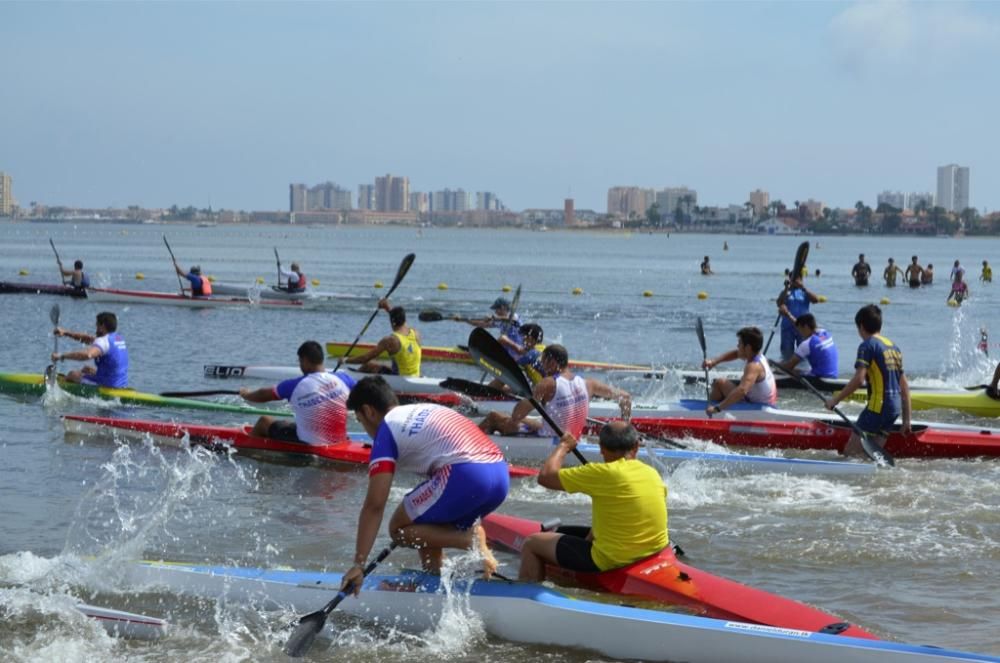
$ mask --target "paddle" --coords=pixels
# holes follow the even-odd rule
[[[407,273],[415,259],[415,254],[412,253],[405,256],[401,262],[394,280],[384,298],[388,299],[403,279]],[[377,315],[380,309],[376,308],[358,335],[354,340],[345,353],[338,360],[333,372],[336,372],[353,350]]]
[[[52,239],[49,238],[50,247],[51,246],[56,258],[62,284],[66,286],[66,278],[63,271],[63,265],[61,261],[60,257]]]
[[[419,312],[418,319],[422,322],[434,322],[446,320],[451,321],[468,321],[470,318],[456,315],[446,315],[438,311],[427,309]]]
[[[171,391],[159,393],[159,396],[166,397],[178,397],[182,398],[189,397],[219,395],[238,395],[241,393],[237,390],[206,390],[202,391]]]
[[[274,247],[274,254],[276,259],[277,277],[277,288],[281,291],[281,263],[279,255],[276,247]]]
[[[706,387],[706,403],[710,403],[711,399],[711,384],[709,380],[709,370],[707,364],[707,346],[701,317],[699,316],[696,322],[696,332],[703,354],[703,363]],[[708,413],[709,418],[712,418],[712,414]]]
[[[45,368],[45,382],[51,386],[55,386],[57,374],[55,362]],[[54,304],[50,310],[50,320],[54,329],[59,327],[60,312],[60,308],[58,304]],[[60,336],[54,333],[54,341],[53,354],[58,353],[59,340]]]
[[[872,461],[881,466],[895,466],[895,459],[877,443],[869,438],[867,433],[861,430],[854,421],[850,420],[837,406],[832,409],[843,421],[847,423],[860,438],[864,452]],[[776,364],[772,364],[785,373],[799,381],[802,385],[826,403],[826,397],[806,379],[793,371],[789,371]]]
[[[646,434],[640,432],[640,437],[643,442],[648,443],[650,439],[663,442],[669,446],[680,449],[688,449],[688,446],[674,440],[668,438],[657,436],[653,436]],[[603,420],[588,416],[586,419],[589,423],[604,426],[607,422]]]
[[[347,596],[354,588],[353,584],[340,592],[328,603],[322,609],[299,618],[297,627],[287,641],[283,650],[286,655],[295,658],[303,656],[311,646],[316,636],[322,630],[329,615]],[[389,546],[382,550],[377,557],[364,568],[362,579],[366,577],[387,557],[397,544],[393,541]]]
[[[180,269],[173,252],[165,235],[163,235],[163,240],[170,255],[176,270]],[[184,288],[180,273],[178,271],[177,275],[180,291],[181,296],[185,296]]]
[[[801,272],[807,260],[809,251],[809,242],[805,241],[800,244],[797,250],[792,271],[789,278],[789,285],[786,289],[790,288],[791,284],[796,277],[801,278]],[[781,320],[782,316],[779,310],[777,317],[767,341],[764,347],[762,354],[766,355],[776,330]]]
[[[467,379],[449,377],[439,383],[442,388],[458,392],[474,398],[497,400],[512,400],[513,396],[499,389]]]
[[[557,437],[561,438],[564,433],[551,417],[543,405],[534,398],[530,382],[516,362],[490,333],[482,328],[474,328],[469,338],[469,351],[475,361],[485,370],[496,376],[516,394],[528,400],[550,427]],[[587,464],[586,460],[578,450],[574,448],[573,453],[581,464]]]

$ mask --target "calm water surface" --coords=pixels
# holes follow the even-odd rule
[[[0,280],[55,282],[57,277],[48,239],[53,238],[65,262],[82,257],[96,285],[174,291],[177,285],[161,235],[166,232],[182,265],[198,264],[221,281],[252,283],[257,277],[274,280],[273,246],[287,263],[297,259],[320,290],[362,296],[314,311],[182,310],[140,305],[115,308],[130,348],[132,386],[145,391],[236,387],[201,377],[203,363],[295,364],[295,349],[305,339],[350,341],[362,327],[377,297],[376,280],[389,284],[404,253],[416,252],[416,263],[393,299],[413,312],[426,307],[468,314],[485,313],[503,286],[523,285],[522,317],[543,324],[548,341],[565,343],[574,357],[692,367],[701,359],[693,324],[703,316],[711,354],[733,347],[737,327],[754,323],[768,332],[775,316],[773,301],[800,238],[372,228],[194,227],[20,224],[0,226]],[[122,586],[116,569],[123,560],[139,557],[341,570],[350,563],[356,519],[367,481],[363,473],[273,464],[135,445],[66,440],[58,416],[69,412],[238,424],[246,418],[225,414],[140,411],[63,396],[43,402],[0,397],[0,658],[7,660],[279,660],[286,615]],[[947,646],[1000,655],[1000,496],[1000,463],[902,460],[895,470],[855,480],[776,476],[720,476],[699,466],[682,466],[667,476],[671,533],[698,567],[816,605],[890,639]],[[997,240],[818,238],[811,251],[809,287],[829,298],[813,311],[840,343],[842,372],[849,372],[857,340],[852,317],[858,306],[887,297],[885,333],[902,347],[910,377],[918,383],[958,386],[988,381],[994,364],[975,349],[981,327],[999,332],[996,290],[975,280],[981,260],[1000,261]],[[416,638],[342,621],[337,647],[313,649],[313,660],[508,660],[536,655],[551,661],[595,660],[584,652],[518,646],[485,636],[473,616],[467,614]],[[0,298],[0,371],[41,373],[52,350],[48,309],[58,301],[64,326],[89,331],[100,305],[44,296],[5,295]],[[70,609],[75,599],[166,617],[176,625],[171,638],[155,644],[115,641]],[[889,255],[905,266],[911,253],[934,265],[939,283],[924,289],[854,288],[848,273],[861,250],[879,274]],[[584,523],[590,514],[586,499],[548,493],[527,481],[515,485],[504,512]],[[959,309],[945,307],[947,273],[956,257],[968,268],[973,298]],[[702,393],[671,381],[627,384],[644,402]],[[420,326],[426,344],[448,345],[465,341],[469,327],[443,321]],[[465,367],[427,364],[430,375],[477,377]],[[818,402],[808,394],[785,394],[789,408],[816,409]],[[390,556],[389,570],[416,566],[416,555],[405,550]],[[708,253],[718,275],[702,278],[697,266]],[[393,498],[396,502],[416,478],[399,476]],[[388,331],[380,317],[366,336],[372,341]],[[943,421],[973,421],[953,413],[933,413]],[[516,558],[505,556],[507,574],[516,573]],[[460,568],[474,569],[475,560],[457,560]]]

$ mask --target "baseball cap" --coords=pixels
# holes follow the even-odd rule
[[[491,306],[490,309],[495,311],[504,308],[510,309],[510,302],[506,298],[502,297],[498,297]]]

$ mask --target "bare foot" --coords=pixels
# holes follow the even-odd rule
[[[496,571],[498,567],[498,563],[488,545],[485,531],[481,524],[477,522],[473,528],[474,545],[483,558],[483,574],[485,579],[489,580]]]

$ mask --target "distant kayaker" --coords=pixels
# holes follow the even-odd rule
[[[923,267],[918,264],[918,256],[912,256],[911,263],[906,270],[904,276],[907,280],[910,287],[915,288],[920,287],[922,281]]]
[[[212,289],[211,284],[208,278],[202,276],[202,272],[200,266],[196,265],[192,266],[187,274],[179,266],[175,264],[175,269],[177,274],[187,279],[191,285],[191,293],[193,297],[208,297],[212,295]]]
[[[709,256],[705,256],[703,261],[700,266],[700,270],[702,275],[710,275],[714,274],[711,268]]]
[[[589,495],[591,499],[592,527],[563,526],[554,531],[540,532],[528,536],[523,543],[518,580],[538,583],[545,579],[547,563],[578,572],[594,573],[623,567],[660,552],[669,545],[666,502],[667,490],[657,470],[636,458],[639,446],[639,435],[628,422],[614,421],[602,427],[599,438],[602,461],[562,469],[564,458],[577,446],[577,438],[568,432],[562,437],[544,464],[538,476],[538,483],[548,489]]]
[[[777,389],[774,377],[767,359],[761,353],[763,346],[763,335],[757,327],[744,327],[737,332],[737,348],[712,359],[708,359],[703,362],[703,367],[711,369],[719,364],[737,359],[746,361],[742,377],[738,383],[720,377],[713,381],[710,399],[714,401],[721,401],[716,405],[709,404],[706,408],[706,414],[720,413],[728,406],[744,401],[757,404],[773,405],[777,398]]]
[[[795,320],[800,316],[809,312],[811,303],[817,303],[820,298],[803,286],[803,277],[799,275],[791,278],[789,285],[779,294],[776,301],[781,317],[781,342],[780,349],[782,361],[792,357],[795,349],[802,340],[794,326]]]
[[[882,323],[881,309],[873,304],[860,308],[855,317],[857,331],[862,340],[859,346],[855,366],[855,374],[843,389],[826,402],[826,407],[831,410],[841,402],[849,398],[856,390],[867,382],[868,388],[868,400],[856,423],[859,429],[872,436],[883,446],[886,438],[897,418],[902,414],[902,433],[909,434],[911,430],[911,411],[909,386],[903,371],[902,351],[887,338],[881,335]],[[851,436],[844,450],[845,455],[858,455],[862,453],[861,439],[855,431]]]
[[[491,306],[492,315],[488,318],[470,319],[463,319],[457,316],[455,320],[462,320],[475,327],[500,330],[498,340],[507,350],[511,356],[518,357],[517,347],[522,346],[524,342],[520,328],[520,320],[516,312],[511,311],[511,302],[503,297],[498,297]]]
[[[836,345],[828,331],[818,327],[815,318],[810,312],[797,318],[796,323],[796,330],[804,339],[796,349],[794,354],[789,360],[777,363],[786,371],[792,373],[796,365],[802,360],[809,362],[810,370],[806,375],[815,377],[830,378],[836,378],[838,374],[838,353]]]
[[[307,281],[305,276],[302,272],[298,263],[293,261],[290,267],[290,271],[283,268],[279,268],[280,273],[282,278],[286,280],[285,284],[280,288],[290,293],[300,293],[305,292],[307,285]]]
[[[865,260],[865,254],[861,253],[858,258],[858,262],[852,268],[851,274],[855,281],[855,285],[861,287],[867,286],[869,282],[869,278],[872,270],[870,265]]]
[[[933,283],[933,264],[929,263],[927,267],[923,271],[921,277],[921,281],[922,285],[929,285]]]
[[[250,402],[261,403],[279,400],[288,400],[294,414],[294,419],[263,416],[258,419],[252,431],[252,435],[289,442],[299,442],[314,445],[325,445],[344,441],[347,437],[347,420],[346,401],[350,390],[355,384],[354,378],[344,372],[330,373],[325,369],[323,349],[318,342],[310,340],[301,344],[297,353],[302,376],[282,381],[275,386],[252,390],[245,387],[240,389],[240,396]]]
[[[84,332],[76,332],[57,327],[54,331],[55,335],[73,339],[89,346],[85,349],[66,353],[52,353],[51,360],[55,362],[68,359],[79,361],[94,360],[95,367],[85,366],[79,371],[72,371],[65,376],[69,382],[115,388],[124,388],[128,386],[128,369],[129,363],[127,346],[121,334],[117,333],[117,319],[115,314],[110,312],[101,312],[96,317],[96,333],[92,335]]]
[[[379,307],[388,312],[392,333],[384,337],[369,351],[356,357],[346,358],[345,364],[360,364],[359,370],[364,372],[416,377],[420,375],[422,353],[420,332],[408,325],[405,310],[402,306],[391,307],[387,299],[383,299],[378,302]],[[393,361],[389,366],[374,360],[384,352]]]
[[[980,281],[986,283],[992,283],[992,269],[987,260],[982,260],[982,268],[980,277]]]
[[[90,287],[90,283],[89,279],[83,270],[84,265],[82,260],[75,260],[73,270],[61,269],[62,275],[71,277],[68,284],[77,289],[82,290]]]
[[[883,273],[884,280],[887,287],[896,287],[897,272],[900,275],[904,275],[903,270],[896,265],[893,258],[889,257],[887,265]]]
[[[589,398],[596,397],[617,400],[623,418],[627,420],[631,415],[631,395],[627,392],[594,379],[575,375],[568,368],[568,353],[562,345],[554,344],[545,348],[541,355],[541,365],[545,377],[533,387],[533,397],[543,404],[548,404],[548,411],[553,420],[565,431],[579,437],[583,431],[589,411]],[[532,432],[542,436],[554,437],[555,433],[543,420],[527,417],[534,409],[529,399],[522,399],[514,408],[510,415],[495,411],[489,413],[480,424],[481,430],[488,433],[515,434],[521,432]]]
[[[479,520],[493,511],[506,499],[509,487],[509,468],[499,448],[466,417],[446,407],[432,404],[400,405],[393,391],[381,376],[371,376],[358,381],[346,402],[373,441],[368,472],[368,486],[358,523],[353,566],[343,575],[342,590],[352,587],[355,595],[359,593],[363,571],[383,520],[395,473],[399,470],[425,475],[427,479],[406,494],[390,518],[388,530],[393,541],[404,546],[417,548],[424,570],[440,573],[444,548],[475,549],[482,555],[484,573],[488,578],[496,569],[497,563],[488,547],[485,533]]]

